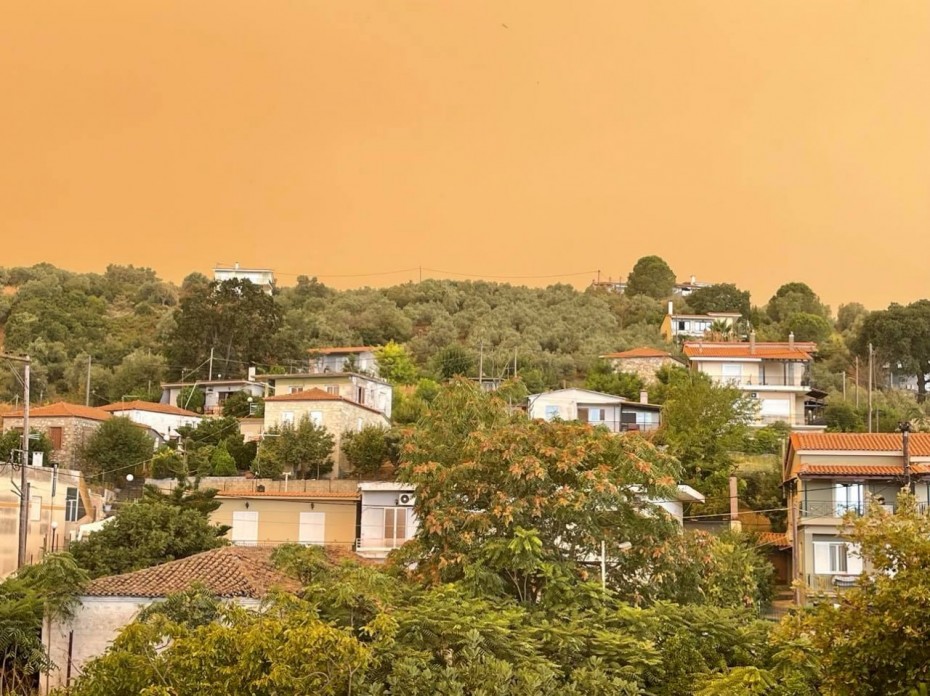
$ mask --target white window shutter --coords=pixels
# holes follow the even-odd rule
[[[859,545],[855,544],[847,544],[847,574],[852,575],[860,575],[863,571],[863,562],[861,556],[859,555],[860,551]]]
[[[830,544],[825,542],[813,542],[814,574],[828,574],[831,572],[830,563]]]

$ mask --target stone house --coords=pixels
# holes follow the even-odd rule
[[[324,427],[334,436],[335,442],[333,454],[334,467],[331,474],[331,478],[337,478],[348,469],[348,464],[341,448],[342,434],[347,431],[357,431],[369,425],[377,425],[390,428],[390,421],[384,413],[374,408],[353,401],[342,396],[316,388],[305,391],[276,395],[265,400],[264,421],[264,438],[270,429],[287,424],[297,425],[305,416],[316,424]]]
[[[30,409],[30,430],[46,434],[52,442],[53,450],[51,457],[52,463],[64,468],[79,469],[81,448],[102,422],[110,419],[112,415],[103,409],[62,402],[52,404]],[[2,414],[2,429],[4,433],[16,429],[23,431],[23,409]]]
[[[379,411],[390,419],[393,396],[393,387],[389,382],[369,375],[350,372],[331,371],[326,372],[295,373],[276,375],[259,375],[260,380],[270,383],[270,389],[275,396],[305,391],[316,388]]]
[[[666,366],[673,366],[684,367],[683,363],[674,358],[667,352],[647,347],[640,347],[625,351],[604,354],[599,357],[609,363],[615,371],[634,374],[642,380],[644,384],[648,385],[657,383],[656,374],[658,370]]]
[[[71,623],[55,622],[50,629],[43,625],[43,643],[48,646],[51,659],[58,668],[52,671],[47,682],[43,679],[43,693],[48,693],[50,689],[67,688],[88,661],[104,653],[119,633],[146,606],[165,599],[168,595],[184,591],[197,584],[221,599],[256,609],[273,587],[294,593],[301,588],[297,581],[277,571],[271,561],[271,548],[250,548],[227,546],[126,574],[97,578],[88,584],[79,598],[79,605]]]
[[[353,371],[378,376],[378,368],[376,356],[377,346],[337,346],[335,347],[321,347],[309,349],[309,371],[315,373],[325,373],[332,372],[337,373]]]

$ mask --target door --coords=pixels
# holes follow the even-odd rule
[[[386,548],[395,548],[401,546],[407,539],[407,508],[395,507],[397,508],[385,508],[384,513],[384,539]]]
[[[258,530],[258,511],[233,511],[232,537],[232,541],[234,545],[253,546],[257,544]]]
[[[306,545],[324,545],[325,539],[325,513],[321,512],[301,512],[299,519],[299,543]]]

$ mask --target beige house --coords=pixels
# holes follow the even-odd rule
[[[358,372],[378,376],[378,368],[376,356],[377,346],[332,346],[313,348],[309,349],[309,371],[316,373],[327,373]]]
[[[40,562],[45,553],[66,550],[72,537],[76,535],[80,525],[92,522],[103,516],[104,497],[90,491],[80,471],[47,467],[30,467],[26,469],[29,492],[27,511],[26,564]],[[18,491],[19,475],[0,478],[0,579],[16,571],[18,556],[18,536],[20,499]]]
[[[390,427],[390,421],[383,412],[329,392],[315,388],[309,390],[277,395],[266,399],[264,409],[264,436],[268,437],[268,430],[287,424],[297,425],[303,418],[308,418],[316,424],[324,427],[332,433],[335,439],[333,455],[334,465],[331,477],[337,478],[348,469],[348,464],[341,449],[342,433],[349,431],[357,431],[369,425]]]
[[[737,312],[711,312],[707,314],[691,314],[675,313],[671,302],[669,302],[668,312],[661,325],[660,332],[665,340],[671,342],[678,340],[709,337],[715,327],[720,327],[723,334],[731,334],[735,332],[737,323],[742,315]]]
[[[907,456],[905,456],[904,434],[893,433],[792,433],[784,463],[784,483],[788,501],[788,541],[793,547],[794,579],[802,584],[801,600],[806,601],[819,594],[834,594],[853,584],[860,572],[869,570],[850,543],[843,536],[843,518],[846,514],[863,515],[870,500],[874,500],[893,513],[896,505],[898,493],[909,477],[919,504],[925,507],[930,503],[930,434],[920,433],[908,434]]]
[[[682,363],[675,359],[667,352],[647,347],[640,347],[625,351],[604,354],[599,357],[609,363],[615,371],[633,374],[637,376],[646,384],[654,384],[656,380],[656,372],[666,366],[673,366],[682,367]]]
[[[104,653],[123,628],[132,621],[143,608],[197,584],[218,597],[251,608],[258,608],[263,598],[275,587],[293,593],[301,589],[298,582],[276,570],[271,561],[271,549],[228,546],[127,574],[98,578],[89,583],[80,597],[75,617],[70,623],[54,623],[49,630],[43,626],[43,643],[49,646],[50,656],[57,669],[52,671],[48,683],[43,677],[41,693],[48,693],[48,689],[66,688],[81,671],[86,663]]]
[[[30,409],[30,430],[46,434],[52,442],[53,450],[51,457],[52,462],[64,468],[76,469],[80,463],[80,449],[101,424],[113,416],[103,409],[62,402],[52,404]],[[23,409],[2,414],[2,431],[23,430]]]
[[[222,505],[211,514],[211,523],[231,527],[228,537],[235,546],[269,546],[287,543],[295,543],[352,549],[356,540],[359,495],[357,491],[244,491],[220,491],[216,498]]]
[[[791,336],[788,342],[756,342],[753,334],[748,342],[718,342],[696,341],[683,343],[683,352],[692,370],[706,375],[716,382],[737,387],[755,400],[758,406],[751,425],[759,427],[778,422],[786,423],[794,429],[823,430],[825,426],[813,423],[806,413],[805,405],[813,390],[810,383],[810,369],[816,344],[795,342]]]
[[[269,383],[271,392],[278,396],[316,389],[342,397],[347,400],[372,408],[383,413],[387,418],[391,418],[393,388],[390,383],[372,376],[350,372],[334,372],[304,373],[297,373],[278,375],[259,375],[260,379]]]

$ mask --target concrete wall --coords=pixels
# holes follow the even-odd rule
[[[324,400],[320,401],[265,401],[265,431],[279,426],[289,417],[296,426],[304,416],[315,419],[335,437],[335,443],[332,456],[335,463],[331,476],[337,478],[351,469],[341,449],[342,434],[347,431],[356,431],[368,425],[377,425],[389,428],[390,423],[386,416],[344,401]]]
[[[324,544],[352,548],[356,538],[358,509],[358,500],[332,500],[320,499],[255,497],[251,498],[218,498],[222,505],[211,514],[211,523],[233,526],[233,511],[258,512],[258,533],[257,544],[262,545],[276,545],[286,543],[298,543],[300,539],[300,512],[324,513]],[[226,537],[231,539],[231,531]]]
[[[380,381],[367,378],[363,375],[349,374],[308,374],[306,375],[292,375],[273,377],[274,381],[275,395],[281,395],[316,388],[331,392],[335,390],[338,395],[351,401],[362,404],[380,411],[390,418],[391,414],[393,389],[391,385]]]
[[[259,490],[259,486],[264,487],[265,492],[276,492],[280,491],[291,492],[330,492],[355,493],[359,489],[357,480],[339,479],[325,479],[321,480],[305,479],[276,480],[265,478],[250,478],[242,476],[226,477],[209,477],[201,478],[200,488],[204,489],[211,488],[222,491],[246,491],[255,492]],[[176,479],[147,479],[145,483],[154,485],[161,490],[169,492],[177,485]]]
[[[62,431],[61,448],[54,451],[51,456],[51,462],[68,469],[76,469],[80,464],[80,450],[83,445],[102,423],[102,421],[73,417],[30,417],[30,430],[50,435],[52,428],[60,427]],[[3,433],[14,429],[23,430],[23,418],[3,418]]]
[[[91,494],[78,471],[59,469],[56,482],[54,469],[47,467],[28,467],[27,480],[30,485],[30,503],[27,509],[28,514],[26,560],[27,564],[39,562],[46,552],[67,550],[71,532],[76,532],[79,525],[91,522],[102,515],[103,498]],[[6,577],[16,569],[18,554],[19,509],[20,501],[14,485],[19,486],[19,474],[14,477],[6,476],[0,479],[0,578]],[[67,493],[69,488],[75,489],[83,504],[86,514],[80,518],[74,517],[78,507],[73,505],[70,516],[66,508]]]
[[[166,441],[177,437],[177,429],[182,426],[189,425],[196,427],[203,419],[199,417],[190,417],[136,409],[114,412],[113,415],[127,417],[134,422],[148,426],[154,430]]]

